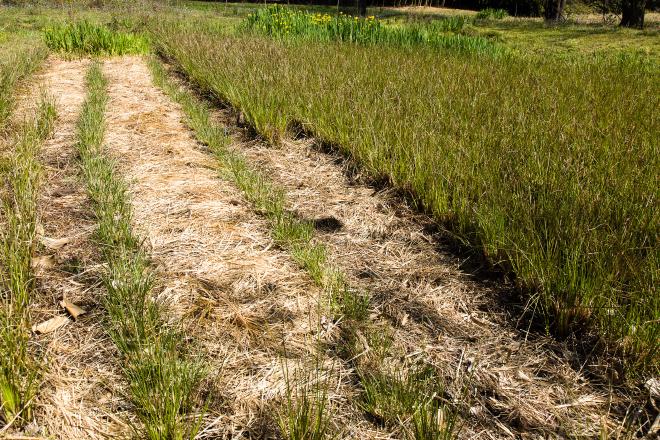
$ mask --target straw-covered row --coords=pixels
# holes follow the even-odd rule
[[[40,147],[51,132],[56,116],[55,105],[46,97],[39,103],[36,118],[23,123],[13,135],[7,157],[0,158],[2,212],[0,216],[0,407],[0,418],[5,424],[5,429],[11,425],[19,425],[31,418],[31,403],[38,390],[42,366],[38,355],[30,344],[30,320],[29,305],[34,296],[35,282],[32,266],[32,259],[37,241],[37,197],[41,168],[38,157]]]
[[[406,374],[394,372],[384,368],[382,360],[387,354],[388,338],[381,338],[383,329],[369,321],[369,295],[351,288],[346,281],[343,272],[329,261],[326,246],[314,240],[314,228],[311,222],[301,219],[285,208],[285,192],[260,171],[252,167],[240,153],[227,147],[230,139],[225,133],[225,128],[213,120],[209,107],[184,88],[178,86],[170,79],[160,63],[153,59],[150,64],[155,83],[181,105],[190,126],[199,140],[206,145],[218,160],[219,169],[224,177],[233,181],[256,211],[268,218],[273,239],[281,247],[288,250],[295,261],[308,272],[314,281],[323,289],[327,297],[320,300],[329,306],[334,320],[341,327],[341,339],[331,349],[354,369],[363,390],[359,406],[379,423],[401,432],[408,439],[451,438],[460,431],[457,410],[438,396],[442,395],[443,384],[434,368],[422,365],[411,368]],[[327,382],[302,394],[289,393],[286,407],[279,418],[280,432],[288,439],[321,439],[330,433],[333,407],[327,403]]]
[[[83,175],[98,223],[96,235],[106,266],[103,279],[107,294],[105,305],[108,315],[107,329],[122,356],[123,370],[129,386],[130,400],[143,427],[136,427],[149,439],[174,439],[193,438],[199,428],[200,416],[196,414],[196,389],[205,372],[200,364],[188,358],[182,347],[182,336],[177,328],[165,324],[164,305],[158,302],[153,293],[155,281],[149,260],[141,245],[141,240],[133,231],[131,225],[131,208],[125,184],[115,171],[113,162],[104,154],[103,141],[105,128],[104,112],[108,98],[106,89],[107,83],[98,64],[93,64],[87,75],[88,96],[83,108],[78,126],[78,146]]]

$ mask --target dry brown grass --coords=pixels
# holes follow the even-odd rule
[[[127,57],[105,61],[104,70],[109,82],[108,128],[106,137],[109,151],[118,161],[118,168],[128,181],[133,204],[135,225],[146,241],[158,270],[160,297],[170,305],[172,322],[185,319],[187,333],[195,350],[205,358],[211,373],[207,385],[211,403],[201,431],[201,438],[222,438],[243,435],[259,438],[273,436],[278,412],[282,409],[286,388],[283,362],[286,355],[291,377],[316,378],[314,371],[317,357],[316,341],[324,336],[318,328],[320,291],[285,253],[273,247],[266,222],[253,213],[236,188],[219,179],[213,160],[194,139],[182,123],[183,116],[179,108],[152,85],[148,69],[141,58]],[[329,396],[337,410],[333,423],[347,427],[352,438],[373,438],[379,434],[358,413],[350,401],[357,392],[345,381],[348,374],[338,362],[321,355],[322,376],[329,374],[333,385]]]
[[[32,307],[33,322],[41,322],[56,316],[67,315],[58,303],[62,297],[82,306],[91,312],[78,321],[72,322],[52,333],[33,336],[35,346],[49,361],[36,402],[35,421],[26,427],[26,433],[64,439],[101,439],[126,433],[127,427],[124,421],[119,375],[114,360],[114,351],[100,324],[99,296],[100,290],[96,284],[97,272],[95,250],[89,238],[95,224],[90,219],[88,201],[77,175],[74,147],[75,137],[75,125],[85,93],[84,78],[87,61],[65,61],[52,57],[30,85],[19,105],[20,113],[29,114],[41,93],[46,92],[56,100],[58,119],[53,135],[43,145],[39,159],[45,168],[38,203],[40,225],[37,230],[43,241],[65,239],[66,244],[56,249],[42,245],[34,259],[39,294]]]

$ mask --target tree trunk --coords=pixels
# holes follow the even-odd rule
[[[363,17],[366,16],[367,12],[367,0],[357,0],[358,6],[358,14]]]
[[[566,0],[546,0],[544,7],[544,17],[546,21],[551,21],[556,22],[561,20],[563,16],[563,11],[565,4]]]
[[[643,28],[646,0],[622,0],[622,17],[620,25],[626,27]]]

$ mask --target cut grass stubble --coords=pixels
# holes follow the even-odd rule
[[[192,439],[198,433],[202,415],[195,415],[197,389],[205,373],[200,363],[186,356],[180,331],[165,323],[163,316],[165,306],[156,301],[152,292],[155,281],[150,262],[141,245],[141,239],[132,231],[130,204],[125,184],[115,171],[114,163],[104,154],[103,143],[105,129],[104,112],[108,98],[106,89],[107,85],[99,64],[94,63],[87,75],[88,97],[84,104],[78,126],[78,146],[82,171],[98,224],[96,237],[101,247],[106,268],[103,278],[107,294],[104,302],[108,315],[108,332],[122,355],[123,370],[129,385],[129,396],[144,430],[144,436],[153,440],[167,440]]]

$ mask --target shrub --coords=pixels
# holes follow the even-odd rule
[[[502,9],[486,8],[487,9],[480,10],[475,17],[478,20],[482,20],[495,19],[497,20],[505,18],[509,16],[506,10]]]

